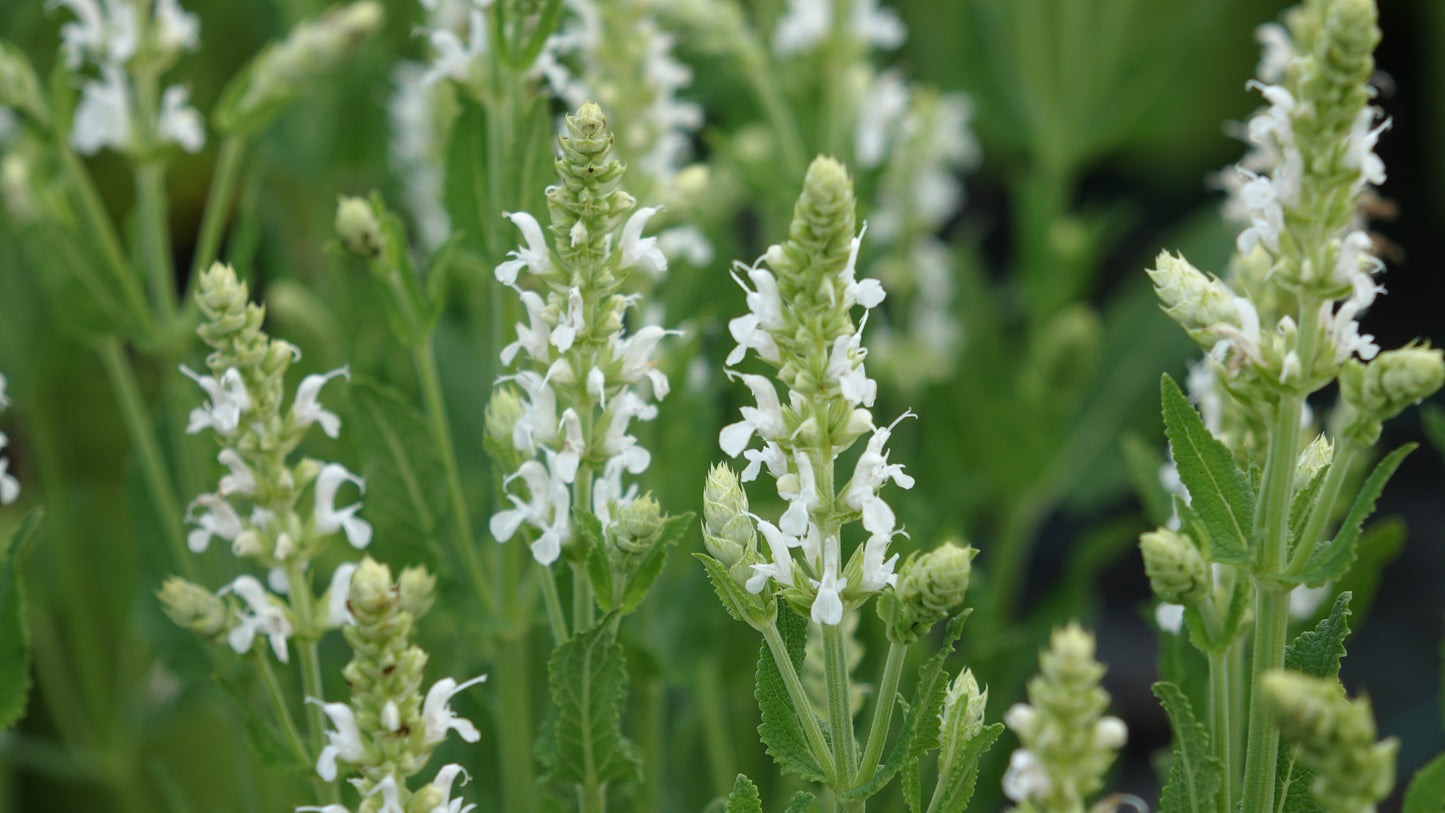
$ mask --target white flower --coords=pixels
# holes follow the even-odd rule
[[[668,335],[681,335],[681,331],[668,331],[657,325],[650,324],[643,327],[618,344],[617,353],[620,357],[621,367],[617,377],[624,382],[635,383],[645,376],[651,383],[654,398],[660,400],[666,397],[671,390],[667,376],[657,368],[651,357],[661,339]]]
[[[847,579],[838,579],[839,559],[840,554],[838,540],[834,537],[826,540],[823,546],[823,574],[821,580],[809,580],[817,589],[817,594],[811,608],[811,619],[816,623],[833,626],[842,623],[843,609],[840,593],[847,585]]]
[[[486,680],[485,674],[459,684],[450,677],[438,681],[428,692],[423,704],[422,715],[425,728],[425,742],[429,745],[433,745],[445,739],[447,731],[455,729],[466,742],[477,742],[481,735],[471,722],[456,715],[449,706],[450,699],[461,691]]]
[[[455,32],[445,29],[430,29],[425,31],[429,44],[436,55],[421,81],[424,88],[443,78],[464,82],[468,79],[472,66],[487,50],[489,31],[481,9],[475,7],[470,13],[468,20],[468,40],[464,45]]]
[[[866,168],[873,168],[882,164],[888,156],[888,146],[898,125],[908,112],[911,92],[900,70],[888,70],[879,74],[869,86],[858,106],[861,112],[854,130],[855,155],[859,165]]]
[[[1097,750],[1116,750],[1122,747],[1127,741],[1127,728],[1124,722],[1115,716],[1106,716],[1097,720],[1095,724],[1092,739],[1092,747]]]
[[[1294,141],[1291,117],[1296,110],[1297,104],[1292,94],[1282,86],[1265,84],[1255,80],[1250,80],[1245,87],[1259,90],[1270,104],[1269,108],[1263,113],[1252,118],[1248,125],[1248,139],[1256,143],[1263,143],[1268,135],[1272,134],[1280,147],[1289,147]]]
[[[1247,210],[1251,225],[1238,236],[1236,245],[1241,254],[1248,255],[1260,242],[1272,251],[1279,251],[1279,237],[1283,229],[1283,210],[1276,187],[1270,178],[1262,176],[1238,166],[1237,172],[1245,181],[1239,191],[1239,198]]]
[[[361,549],[368,545],[372,536],[372,527],[368,522],[355,516],[362,506],[359,502],[340,509],[335,508],[336,495],[342,482],[353,482],[364,494],[366,485],[363,480],[339,464],[331,463],[324,466],[316,477],[314,519],[316,530],[322,534],[329,534],[342,529],[353,548]]]
[[[558,426],[555,394],[546,377],[525,369],[511,378],[527,396],[526,408],[513,428],[513,445],[517,449],[534,455],[537,443],[550,443],[556,438]]]
[[[851,307],[855,303],[871,310],[885,299],[886,293],[877,279],[865,279],[860,282],[855,279],[856,262],[862,238],[866,234],[868,226],[865,221],[858,235],[851,240],[848,259],[843,269],[839,272],[838,277],[842,284],[844,304]],[[831,300],[833,290],[830,286],[828,289]],[[857,331],[861,334],[862,324]]]
[[[380,781],[366,796],[381,795],[383,801],[380,807],[375,808],[375,813],[406,813],[400,799],[400,793],[397,781],[394,775],[389,774]],[[358,779],[349,780],[354,784],[359,783]]]
[[[587,442],[583,435],[580,417],[574,409],[570,407],[563,412],[560,422],[563,434],[563,445],[553,460],[552,469],[563,482],[570,483],[575,481],[581,459],[587,450]]]
[[[347,606],[350,583],[357,566],[354,562],[346,562],[337,566],[334,572],[327,591],[327,612],[325,624],[329,628],[337,628],[354,621]]]
[[[899,555],[895,553],[891,558],[884,559],[892,536],[886,534],[872,534],[865,543],[860,586],[865,591],[880,591],[886,586],[896,585],[897,577],[894,571]]]
[[[198,47],[200,24],[196,15],[184,10],[177,0],[156,0],[153,13],[153,34],[160,49],[166,52],[193,51]]]
[[[451,789],[457,775],[463,775],[463,785],[470,779],[467,773],[459,764],[452,763],[441,767],[431,785],[441,792],[442,800],[427,813],[466,813],[477,806],[473,804],[463,806],[464,800],[460,798],[451,799]]]
[[[680,258],[699,269],[711,264],[715,254],[713,245],[699,228],[690,224],[686,224],[665,229],[657,235],[658,246],[668,258]]]
[[[9,505],[17,500],[20,492],[20,485],[18,480],[12,475],[8,473],[9,458],[0,457],[0,505]],[[8,445],[8,437],[0,431],[0,451]]]
[[[1296,57],[1293,41],[1285,27],[1277,23],[1266,23],[1255,28],[1255,37],[1262,47],[1261,58],[1257,68],[1257,74],[1260,80],[1267,83],[1279,83],[1284,79],[1287,71]]]
[[[528,316],[528,324],[515,323],[517,339],[502,349],[500,359],[504,365],[510,366],[519,351],[525,350],[530,357],[544,363],[549,359],[551,327],[544,319],[545,303],[538,293],[528,290],[518,289],[519,296]]]
[[[534,557],[542,566],[550,565],[560,554],[561,545],[570,535],[568,516],[570,509],[570,492],[565,482],[540,461],[529,460],[522,463],[518,470],[504,482],[504,487],[519,476],[527,485],[531,501],[525,502],[511,493],[506,494],[515,507],[498,512],[491,518],[489,527],[493,537],[499,542],[509,541],[524,522],[543,531],[542,535],[532,543],[531,548]],[[548,450],[549,463],[555,453]]]
[[[579,288],[573,286],[568,293],[568,308],[566,316],[552,332],[551,337],[551,344],[557,348],[559,352],[565,353],[571,348],[578,334],[586,329],[584,308],[585,304]]]
[[[205,143],[205,132],[203,119],[197,109],[188,104],[189,90],[183,86],[173,84],[164,91],[158,116],[156,130],[158,137],[163,141],[171,141],[190,153],[198,153]]]
[[[762,465],[766,464],[773,477],[778,478],[788,473],[788,457],[774,441],[766,441],[762,450],[745,450],[742,455],[750,462],[740,476],[741,482],[750,482],[756,479]]]
[[[1305,620],[1313,617],[1322,602],[1331,595],[1329,584],[1313,589],[1301,583],[1291,590],[1289,597],[1289,613],[1291,618],[1297,620]]]
[[[788,8],[774,30],[773,49],[780,56],[813,49],[828,39],[831,33],[834,8],[833,0],[788,0]],[[906,29],[897,14],[891,9],[880,9],[875,0],[853,0],[849,32],[871,46],[887,50],[896,49],[906,39]]]
[[[431,252],[446,242],[451,230],[449,215],[443,203],[444,180],[437,134],[437,117],[434,90],[422,83],[425,68],[413,62],[401,62],[393,72],[394,87],[388,106],[391,137],[389,153],[393,174],[402,181],[403,199],[416,226],[420,242]]]
[[[250,612],[236,611],[239,623],[228,632],[228,642],[235,652],[244,655],[251,650],[257,632],[267,636],[278,662],[288,663],[287,640],[293,630],[282,608],[271,601],[263,586],[252,576],[242,575],[220,590],[218,596],[232,591],[245,602]]]
[[[867,352],[861,345],[862,323],[856,333],[841,335],[835,341],[830,353],[827,367],[824,374],[825,380],[837,382],[842,396],[852,406],[872,407],[876,397],[877,385],[866,373],[863,362]]]
[[[626,222],[622,231],[620,245],[622,268],[638,268],[655,280],[661,279],[667,271],[667,257],[657,246],[657,237],[642,238],[642,231],[646,223],[662,207],[643,207],[634,212]]]
[[[862,454],[856,463],[853,476],[844,492],[844,504],[861,512],[863,527],[872,534],[890,535],[894,529],[895,516],[891,508],[877,495],[877,491],[890,479],[904,489],[911,489],[915,482],[914,478],[904,473],[902,464],[889,464],[887,460],[888,454],[884,447],[897,423],[905,418],[914,416],[912,412],[905,412],[889,426],[875,430]]]
[[[326,782],[334,782],[337,777],[337,758],[357,764],[366,758],[366,751],[353,711],[347,704],[337,702],[327,703],[315,698],[307,697],[306,701],[320,706],[330,719],[333,729],[326,731],[327,744],[319,754],[316,767],[317,774]]]
[[[1176,634],[1180,632],[1182,628],[1185,608],[1183,605],[1161,602],[1155,607],[1155,621],[1160,630]]]
[[[244,381],[236,368],[227,369],[219,380],[211,376],[201,376],[182,364],[180,371],[194,380],[209,396],[210,402],[190,412],[187,434],[195,434],[208,427],[213,428],[218,434],[229,435],[237,430],[242,413],[251,407],[251,401]]]
[[[217,495],[224,496],[232,494],[240,494],[245,495],[254,494],[257,489],[257,482],[253,473],[238,452],[230,448],[223,448],[218,455],[218,461],[229,468],[230,473],[220,479]]]
[[[752,565],[754,575],[749,578],[745,586],[748,591],[755,594],[760,592],[770,578],[782,585],[789,586],[793,585],[792,570],[793,565],[790,548],[799,546],[800,540],[785,533],[775,525],[754,515],[750,515],[757,521],[758,526],[769,546],[774,560],[769,563]]]
[[[512,258],[498,265],[495,270],[496,278],[505,285],[514,285],[521,269],[528,268],[533,274],[542,275],[550,273],[553,269],[546,241],[541,228],[536,219],[526,212],[502,213],[522,231],[526,246],[507,253]]]
[[[339,437],[340,421],[336,414],[322,407],[317,400],[320,390],[330,379],[340,376],[349,379],[349,366],[344,366],[326,373],[306,376],[298,386],[291,410],[291,418],[294,425],[299,428],[309,427],[312,423],[319,423],[324,433],[331,438]]]
[[[1013,751],[1009,766],[1003,778],[1003,789],[1006,796],[1014,802],[1024,802],[1042,797],[1048,794],[1053,786],[1043,766],[1034,754],[1025,748]]]
[[[1374,151],[1379,135],[1391,126],[1392,120],[1387,118],[1371,130],[1377,110],[1373,107],[1367,105],[1356,117],[1346,141],[1346,151],[1343,161],[1345,165],[1361,171],[1361,181],[1376,186],[1383,184],[1386,179],[1386,173],[1384,163]]]
[[[138,25],[134,7],[129,0],[104,0],[104,12],[97,0],[49,0],[46,8],[66,7],[76,15],[77,20],[62,25],[60,31],[62,42],[61,49],[68,67],[73,70],[79,68],[84,58],[89,55],[98,62],[110,63],[118,67],[128,61],[135,54],[138,43]]]
[[[207,550],[212,536],[219,537],[228,542],[235,542],[244,529],[241,519],[232,506],[218,495],[210,494],[202,494],[195,499],[187,509],[186,520],[199,526],[188,534],[187,545],[193,553],[201,553]],[[197,506],[207,510],[198,516],[194,513]]]
[[[743,420],[725,427],[720,432],[719,440],[722,450],[734,459],[748,444],[755,430],[763,440],[774,440],[782,437],[786,431],[779,399],[771,381],[759,375],[742,374],[728,371],[730,377],[741,379],[753,393],[758,407],[743,406],[740,410]]]
[[[106,63],[102,68],[103,80],[88,79],[81,85],[81,97],[75,107],[70,136],[70,141],[75,150],[84,155],[92,155],[108,147],[118,150],[125,150],[131,146],[133,138],[132,132],[130,90],[124,71],[115,63]]]
[[[307,812],[316,813],[352,813],[349,809],[342,805],[338,804],[330,804],[323,806],[299,806],[295,809],[296,813],[303,813]]]

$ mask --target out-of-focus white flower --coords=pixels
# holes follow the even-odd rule
[[[414,62],[402,62],[391,74],[394,87],[388,106],[390,133],[389,156],[393,174],[402,183],[404,203],[416,227],[419,242],[431,252],[447,241],[451,230],[450,218],[444,204],[444,180],[437,129],[434,89],[424,83],[425,69]]]
[[[324,433],[331,438],[338,438],[340,426],[339,417],[333,412],[322,407],[317,400],[321,388],[331,379],[340,376],[349,380],[349,366],[343,366],[322,374],[307,375],[298,386],[291,410],[291,418],[294,425],[299,428],[304,428],[318,422]]]
[[[372,538],[372,528],[369,523],[355,515],[362,508],[359,502],[340,509],[335,508],[335,499],[342,482],[353,482],[364,494],[365,484],[362,479],[339,464],[331,463],[323,467],[317,476],[314,489],[315,495],[314,522],[318,533],[329,534],[342,529],[350,544],[357,549],[365,548]]]
[[[831,35],[834,6],[833,0],[788,0],[788,8],[774,30],[773,51],[781,56],[814,49]],[[879,7],[876,0],[852,0],[849,33],[871,46],[884,50],[895,50],[906,38],[906,28],[896,12],[891,9]]]
[[[327,703],[315,698],[308,697],[306,701],[320,706],[330,719],[333,729],[325,732],[328,743],[318,755],[316,770],[322,780],[333,783],[338,775],[337,759],[358,763],[366,758],[366,750],[352,709],[347,704],[337,702]]]
[[[213,428],[219,435],[231,435],[239,426],[240,416],[251,407],[251,400],[244,381],[236,368],[228,368],[220,378],[199,375],[186,366],[181,364],[180,371],[194,380],[209,396],[210,402],[195,409],[190,413],[187,434],[195,434],[208,427]]]
[[[173,142],[189,153],[198,153],[205,143],[204,122],[199,112],[192,106],[188,104],[189,90],[181,85],[172,85],[163,92],[156,131],[160,140]]]
[[[254,474],[237,451],[231,448],[223,448],[216,459],[229,469],[229,474],[223,476],[220,481],[217,493],[221,496],[233,494],[249,495],[255,493],[257,489],[257,483]]]
[[[47,9],[63,7],[74,13],[77,19],[61,26],[60,33],[62,41],[61,50],[68,67],[75,71],[87,57],[101,64],[124,65],[137,51],[139,31],[135,8],[129,0],[105,0],[103,5],[95,0],[48,0]]]
[[[1006,796],[1014,802],[1023,802],[1047,795],[1053,786],[1043,766],[1034,754],[1026,749],[1017,749],[1012,754],[1009,765],[1003,779],[1003,789]]]
[[[885,161],[888,155],[888,147],[896,130],[908,112],[911,92],[900,71],[888,70],[879,74],[870,85],[859,104],[860,115],[854,130],[855,155],[859,165],[865,168],[877,167]]]
[[[81,96],[75,108],[70,137],[71,145],[82,155],[92,155],[108,147],[118,150],[125,150],[133,144],[133,136],[130,89],[124,70],[114,63],[106,63],[102,68],[103,80],[88,79],[81,85]]]
[[[195,499],[187,509],[186,520],[197,525],[188,535],[187,543],[190,550],[195,553],[201,553],[208,549],[212,537],[218,537],[228,542],[235,542],[245,528],[241,519],[229,502],[214,494],[202,494]],[[205,509],[203,513],[197,515],[194,510],[198,507]]]
[[[236,611],[238,622],[228,633],[228,642],[236,653],[245,654],[250,651],[257,633],[267,636],[278,662],[288,663],[287,641],[293,630],[282,608],[272,601],[263,586],[252,576],[242,575],[220,590],[218,596],[232,592],[243,600],[250,612]]]
[[[159,48],[168,53],[183,51],[194,51],[199,45],[200,22],[196,15],[183,9],[177,0],[156,0],[153,12],[153,35]]]
[[[1391,126],[1392,120],[1387,118],[1378,125],[1372,128],[1378,110],[1371,106],[1365,106],[1353,122],[1351,132],[1347,138],[1347,145],[1344,161],[1345,165],[1360,170],[1362,183],[1378,186],[1384,183],[1386,179],[1385,164],[1374,151],[1379,135]]]
[[[424,29],[424,33],[435,55],[432,62],[421,80],[422,87],[426,87],[444,78],[465,83],[469,77],[474,63],[487,52],[489,32],[485,17],[481,8],[475,8],[469,13],[467,42],[463,42],[454,31],[443,28]]]
[[[1277,23],[1266,23],[1255,28],[1255,37],[1262,47],[1261,58],[1257,68],[1257,75],[1261,81],[1271,84],[1281,83],[1296,57],[1293,41],[1284,26]]]

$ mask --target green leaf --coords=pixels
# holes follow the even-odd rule
[[[918,761],[915,760],[904,765],[901,771],[900,781],[902,785],[902,792],[910,813],[923,813]]]
[[[1314,774],[1297,760],[1299,748],[1296,744],[1281,741],[1276,768],[1277,785],[1275,810],[1285,813],[1325,813],[1310,791],[1310,786],[1313,782]]]
[[[807,781],[824,782],[826,777],[807,744],[798,715],[815,713],[811,708],[795,710],[785,682],[766,642],[762,645],[757,668],[755,695],[759,705],[761,721],[757,729],[767,751],[783,770],[796,773]],[[781,607],[777,613],[777,626],[796,672],[802,673],[808,621],[786,607]]]
[[[695,515],[689,512],[681,515],[669,516],[664,523],[657,540],[634,572],[628,579],[623,591],[621,609],[624,614],[632,612],[639,605],[661,573],[665,564],[668,551],[680,541],[692,525]]]
[[[7,730],[19,720],[25,711],[31,686],[29,632],[26,620],[27,608],[19,562],[22,555],[28,551],[42,516],[42,511],[37,508],[30,512],[11,536],[5,549],[0,552],[0,732]]]
[[[1121,451],[1128,476],[1144,507],[1147,518],[1155,524],[1163,524],[1171,515],[1171,498],[1160,481],[1160,470],[1165,460],[1156,446],[1131,432],[1121,438]]]
[[[1445,409],[1435,404],[1426,404],[1420,409],[1421,422],[1425,435],[1437,452],[1445,456]]]
[[[816,798],[814,794],[806,791],[798,791],[793,797],[784,813],[807,813],[812,808],[812,804]]]
[[[615,610],[618,606],[615,596],[612,570],[608,555],[605,534],[599,518],[585,508],[577,507],[573,513],[575,525],[587,550],[585,565],[588,578],[594,595],[600,607],[607,611]]]
[[[1328,466],[1321,468],[1305,487],[1296,492],[1291,506],[1289,522],[1291,545],[1293,545],[1303,531],[1320,488],[1329,470]]]
[[[1213,810],[1219,793],[1224,768],[1212,753],[1209,732],[1196,718],[1189,700],[1178,686],[1165,682],[1157,682],[1152,688],[1169,717],[1174,735],[1174,755],[1170,769],[1170,777],[1161,797],[1160,813],[1206,813]]]
[[[726,813],[762,813],[762,806],[757,786],[743,774],[738,774],[726,805]]]
[[[1410,782],[1404,798],[1402,813],[1442,813],[1445,809],[1445,753],[1438,755],[1415,773]]]
[[[1332,583],[1333,590],[1352,592],[1351,611],[1359,624],[1359,619],[1368,618],[1380,585],[1384,570],[1397,559],[1404,548],[1406,533],[1406,526],[1403,520],[1397,517],[1386,517],[1370,523],[1363,531],[1356,545],[1357,557],[1350,569],[1344,576]]]
[[[1359,537],[1364,522],[1374,510],[1376,502],[1388,481],[1405,457],[1416,448],[1417,444],[1407,443],[1393,451],[1378,463],[1363,485],[1334,539],[1320,546],[1313,551],[1299,578],[1309,587],[1319,587],[1345,573],[1355,560],[1355,544]]]
[[[552,746],[556,750],[547,761],[553,766],[552,780],[569,784],[603,783],[640,774],[641,762],[635,745],[623,737],[620,726],[621,707],[627,691],[627,679],[622,648],[616,640],[616,613],[610,613],[595,626],[579,633],[555,649],[548,661],[549,682],[556,713]]]
[[[930,800],[929,809],[944,813],[964,813],[975,791],[980,760],[996,741],[1004,729],[1003,723],[995,723],[984,728],[974,737],[969,739],[956,757],[948,776],[941,777],[934,799]]]
[[[841,798],[852,800],[866,799],[879,791],[904,764],[915,762],[923,755],[939,746],[940,714],[946,695],[950,676],[944,668],[945,661],[952,652],[972,609],[965,609],[949,620],[939,650],[921,667],[912,702],[906,704],[900,733],[886,757],[867,783],[840,793]]]
[[[304,758],[286,743],[273,725],[261,719],[255,710],[256,704],[233,682],[217,674],[211,677],[230,699],[241,715],[244,735],[249,747],[262,763],[270,768],[290,774],[301,775],[310,773],[314,770],[309,755]]]
[[[1285,668],[1316,677],[1337,677],[1340,667],[1340,660],[1346,653],[1343,642],[1350,632],[1348,621],[1351,612],[1349,606],[1352,596],[1350,592],[1343,592],[1337,597],[1330,614],[1312,629],[1300,634],[1287,648],[1285,658]]]
[[[1182,481],[1189,490],[1193,508],[1208,529],[1212,545],[1211,558],[1219,563],[1248,565],[1247,552],[1255,507],[1255,496],[1245,473],[1238,468],[1231,452],[1208,431],[1198,413],[1170,377],[1166,374],[1161,381],[1162,410],[1166,429]]]
[[[397,391],[370,380],[358,379],[347,388],[350,400],[348,436],[356,441],[367,489],[362,515],[374,526],[376,543],[384,548],[395,546],[404,555],[397,558],[420,562],[435,569],[438,552],[435,530],[446,509],[446,485],[434,435],[419,413]]]

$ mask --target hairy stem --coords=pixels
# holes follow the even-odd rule
[[[828,747],[807,694],[795,669],[784,642],[774,622],[761,630],[778,669],[783,679],[796,713],[803,726],[803,731],[814,757],[822,767],[825,775],[836,782],[838,773],[832,753]]]
[[[882,678],[879,683],[874,713],[864,751],[859,767],[858,779],[860,784],[868,782],[877,770],[890,725],[903,665],[908,645],[898,642],[890,642]]]
[[[839,790],[851,787],[855,778],[857,766],[857,753],[850,706],[851,687],[847,664],[846,643],[841,624],[831,625],[823,624],[823,634],[826,687],[830,729],[832,733],[832,752],[837,771],[834,787]]]

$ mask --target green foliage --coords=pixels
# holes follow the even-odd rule
[[[1174,755],[1171,763],[1169,780],[1164,788],[1160,803],[1160,813],[1207,813],[1214,810],[1225,768],[1212,753],[1209,732],[1196,718],[1189,700],[1178,686],[1167,682],[1158,682],[1152,688],[1169,717],[1174,736]]]
[[[1338,675],[1341,658],[1345,656],[1344,640],[1351,631],[1348,625],[1352,595],[1347,592],[1338,596],[1329,615],[1313,628],[1300,634],[1287,648],[1285,662],[1287,669],[1318,677],[1332,677]]]
[[[1355,561],[1355,544],[1359,537],[1364,522],[1374,510],[1376,502],[1388,481],[1403,460],[1418,444],[1408,443],[1394,450],[1377,464],[1361,488],[1334,539],[1314,550],[1299,577],[1307,586],[1318,587],[1344,574]]]
[[[310,760],[310,755],[297,753],[293,748],[288,747],[274,725],[262,719],[256,711],[257,704],[237,685],[230,679],[219,675],[213,675],[214,681],[228,697],[241,716],[244,737],[251,751],[263,765],[273,770],[294,775],[303,775],[313,772],[314,767]],[[263,652],[261,657],[270,657]]]
[[[813,714],[811,707],[795,710],[783,677],[769,647],[764,642],[760,652],[757,669],[755,693],[761,716],[758,733],[767,750],[783,770],[796,773],[807,781],[823,782],[826,778],[823,770],[814,758],[807,744],[798,714]],[[808,621],[785,606],[780,606],[777,612],[777,626],[795,671],[801,673],[804,661]]]
[[[577,785],[600,784],[641,775],[641,760],[636,746],[623,736],[620,725],[621,707],[626,696],[628,679],[622,648],[615,638],[618,616],[614,613],[606,616],[594,627],[576,634],[557,648],[548,661],[550,691],[556,713],[551,751],[543,760],[551,767],[550,778],[556,782]]]
[[[762,806],[757,786],[747,777],[740,773],[737,777],[732,790],[727,800],[726,813],[762,813]]]
[[[1189,489],[1193,508],[1203,523],[1210,542],[1209,558],[1220,563],[1242,565],[1248,564],[1248,548],[1255,507],[1255,495],[1244,472],[1239,469],[1230,450],[1209,432],[1198,413],[1170,377],[1166,374],[1161,381],[1161,393],[1164,422],[1182,482]]]
[[[384,546],[396,546],[409,562],[420,562],[435,570],[437,558],[436,530],[446,511],[446,485],[436,441],[422,416],[395,390],[377,382],[358,379],[347,388],[349,399],[347,437],[357,445],[363,478],[367,484],[364,516],[374,525],[376,542]]]
[[[1439,754],[1416,772],[1409,785],[1405,795],[1402,809],[1403,813],[1441,813],[1445,808],[1445,754]]]
[[[812,804],[816,798],[814,794],[804,791],[799,791],[794,796],[785,810],[785,813],[807,813],[812,808]]]
[[[968,740],[956,759],[956,764],[947,776],[940,776],[938,786],[929,805],[929,810],[939,813],[963,813],[967,808],[976,788],[980,761],[1005,729],[1002,723],[995,723],[981,729],[978,734]]]
[[[5,731],[17,722],[25,710],[30,690],[30,641],[26,618],[28,612],[20,570],[20,559],[33,542],[42,514],[41,510],[35,509],[30,512],[11,536],[4,550],[0,554],[0,732]]]

